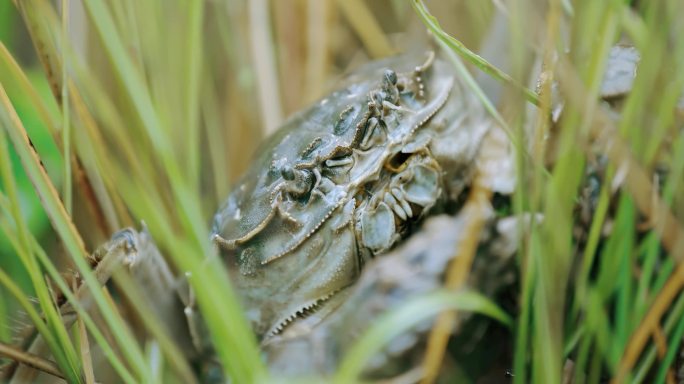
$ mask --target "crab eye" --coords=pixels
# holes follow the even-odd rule
[[[295,177],[294,170],[291,166],[287,165],[286,165],[281,168],[281,174],[284,179],[289,181],[294,180]]]
[[[390,69],[386,69],[384,73],[385,79],[392,85],[396,85],[397,81],[397,76],[396,72]]]

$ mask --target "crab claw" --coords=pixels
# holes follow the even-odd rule
[[[435,204],[440,194],[440,179],[439,170],[426,164],[420,164],[407,169],[408,177],[406,181],[399,186],[404,198],[410,202],[428,208]]]
[[[390,248],[399,236],[396,231],[395,224],[394,213],[384,201],[379,203],[376,208],[365,211],[362,215],[360,220],[361,240],[364,246],[376,253]]]

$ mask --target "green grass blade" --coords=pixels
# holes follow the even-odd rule
[[[8,79],[1,79],[4,84],[7,81],[16,81],[19,85],[22,95],[27,98],[35,109],[37,113],[55,141],[56,145],[61,146],[61,140],[60,140],[56,121],[56,117],[30,81],[21,67],[14,58],[2,41],[0,41],[0,58],[7,69]]]
[[[130,363],[137,368],[137,373],[142,377],[146,377],[143,354],[124,325],[115,314],[115,309],[111,307],[105,298],[97,281],[90,270],[90,267],[86,261],[87,255],[83,242],[79,234],[59,198],[56,189],[47,176],[36,153],[31,146],[22,124],[12,106],[1,84],[0,87],[0,121],[8,134],[18,154],[23,166],[42,202],[54,229],[58,234],[71,258],[81,273],[98,306],[120,344],[125,351]]]
[[[509,75],[500,70],[466,47],[462,43],[445,32],[440,26],[438,21],[429,11],[426,5],[420,0],[413,0],[412,3],[414,9],[421,17],[424,23],[433,34],[448,45],[454,51],[458,53],[468,62],[474,65],[485,73],[502,82],[522,91],[527,100],[533,104],[538,106],[540,102],[537,94],[514,81]]]
[[[203,278],[191,281],[196,291],[201,308],[205,311],[205,319],[210,330],[215,337],[215,346],[220,357],[229,374],[237,381],[253,381],[262,374],[263,368],[253,338],[244,336],[251,333],[242,316],[237,316],[231,327],[225,327],[225,317],[241,313],[235,297],[227,281],[227,273],[221,268],[214,268],[203,275],[202,258],[210,253],[206,224],[201,214],[201,207],[196,193],[185,179],[170,141],[161,125],[148,91],[139,72],[134,66],[115,28],[110,15],[101,0],[86,0],[84,4],[101,42],[111,62],[116,75],[130,101],[135,113],[154,148],[155,155],[159,158],[169,182],[171,192],[175,199],[174,205],[178,207],[172,222],[185,231],[188,242],[185,246],[179,244],[172,228],[161,229],[151,223],[150,228],[155,237],[171,243],[172,256],[180,268]],[[138,209],[134,211],[144,217],[148,214],[159,214],[159,211],[150,211],[147,207],[136,205]],[[233,350],[238,344],[241,352],[237,357]],[[169,224],[155,219],[156,223],[164,227]],[[135,201],[144,196],[133,194]],[[129,180],[125,175],[118,180]],[[152,200],[152,196],[144,197]]]
[[[113,350],[111,346],[83,306],[76,298],[57,269],[44,251],[40,246],[35,238],[31,235],[30,241],[34,253],[48,275],[71,304],[76,312],[83,320],[86,326],[102,349],[105,355],[125,383],[135,383],[137,382]],[[35,316],[29,312],[29,316],[41,335],[46,338],[47,343],[54,339],[52,333],[44,333],[49,331],[40,317],[34,310]],[[18,239],[7,222],[0,217],[0,228],[7,234],[10,239]],[[10,202],[6,197],[0,194],[0,208],[6,211],[9,210]],[[13,285],[11,291],[16,296],[20,290]],[[22,294],[19,300],[30,304],[28,299]],[[32,306],[27,312],[33,310]],[[22,304],[23,308],[27,304]]]
[[[30,241],[30,233],[24,221],[20,208],[19,196],[10,166],[11,166],[5,132],[0,132],[0,172],[2,176],[3,186],[8,194],[10,203],[8,208],[16,226],[18,240],[15,244],[15,248],[29,274],[41,308],[47,320],[47,324],[55,336],[59,346],[51,346],[52,352],[57,362],[66,376],[73,381],[80,382],[80,365],[75,348],[70,339],[67,331],[63,325],[60,315],[55,307],[46,282],[31,250]],[[0,92],[4,91],[0,84]],[[0,93],[0,97],[7,96]]]
[[[508,327],[512,327],[512,320],[505,312],[487,298],[478,293],[463,291],[455,293],[446,291],[438,291],[433,293],[411,300],[395,310],[386,314],[373,324],[349,350],[341,363],[334,381],[338,383],[346,383],[355,382],[358,378],[368,360],[393,338],[405,332],[420,322],[435,316],[441,312],[447,310],[469,311],[479,313],[493,318]]]
[[[199,188],[199,175],[201,174],[200,163],[200,136],[201,130],[199,125],[200,97],[200,88],[203,51],[202,31],[204,16],[204,0],[195,0],[188,3],[188,28],[186,49],[181,51],[187,59],[186,70],[184,71],[187,77],[185,89],[187,98],[185,102],[186,108],[185,114],[186,118],[185,126],[188,132],[187,137],[185,154],[187,161],[187,165],[186,174],[191,181],[190,183],[194,189]]]
[[[654,383],[665,383],[666,376],[669,369],[671,369],[676,356],[680,353],[682,342],[682,338],[684,335],[684,317],[681,317],[677,324],[669,339],[667,351],[664,357],[662,359]]]

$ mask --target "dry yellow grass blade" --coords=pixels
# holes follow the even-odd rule
[[[660,319],[667,310],[671,308],[671,303],[680,293],[684,287],[684,263],[680,263],[657,296],[648,312],[639,326],[632,335],[629,343],[618,367],[616,376],[611,381],[611,383],[620,383],[624,382],[629,372],[634,365],[641,354],[649,338],[660,326]]]
[[[60,106],[62,101],[62,68],[55,39],[52,37],[52,31],[58,31],[61,29],[57,27],[58,20],[54,10],[48,0],[17,1],[15,0],[15,4],[23,18],[37,54],[40,61],[44,68],[45,74],[56,101]]]
[[[94,384],[95,380],[92,357],[88,335],[85,323],[81,317],[79,316],[77,320],[77,325],[79,345],[79,349],[81,360],[83,364],[83,371],[84,377],[86,384]]]
[[[656,345],[658,356],[661,360],[665,357],[667,350],[667,339],[662,327],[658,326],[653,332],[653,338]],[[666,382],[668,384],[675,384],[675,378],[674,373],[671,366],[667,371]]]
[[[371,57],[376,59],[389,56],[395,54],[395,50],[392,46],[373,15],[364,2],[360,0],[338,0],[337,4],[368,52]]]
[[[110,234],[118,225],[113,226],[117,220],[112,221],[111,215],[107,214],[107,197],[98,186],[98,175],[85,169],[80,160],[81,156],[68,150],[69,163],[74,176],[74,181],[85,198],[87,207],[96,225],[102,234]],[[14,80],[18,82],[23,93],[29,96],[32,105],[46,127],[56,146],[62,153],[66,153],[65,141],[61,135],[56,122],[44,101],[30,82],[26,75],[4,44],[0,41],[0,58],[8,68]],[[104,222],[103,215],[107,218],[109,226]],[[74,92],[73,85],[70,93]]]
[[[480,233],[483,227],[489,206],[490,190],[480,185],[476,181],[466,204],[463,209],[469,219],[465,226],[466,230],[463,236],[463,241],[459,248],[459,252],[452,262],[448,272],[445,287],[452,291],[456,291],[465,284],[479,243]],[[429,336],[427,350],[424,362],[424,377],[421,383],[426,384],[434,383],[437,378],[454,322],[458,319],[455,311],[441,313]]]
[[[57,191],[48,176],[44,168],[38,155],[32,145],[30,140],[3,87],[0,84],[0,103],[3,107],[2,114],[8,124],[5,128],[9,135],[13,144],[17,147],[17,151],[20,155],[22,162],[36,188],[39,192],[45,192],[46,195],[41,195],[44,204],[48,205],[44,200],[49,197],[51,201],[53,210],[49,215],[54,227],[66,231],[62,234],[67,236],[71,242],[74,257],[80,257],[85,258],[87,254],[83,241],[60,200]],[[58,223],[54,222],[55,216],[59,216],[62,222]]]
[[[18,349],[10,345],[0,342],[0,355],[21,363],[44,372],[56,377],[63,379],[66,379],[55,363],[49,360],[47,360],[41,357]]]
[[[307,53],[304,72],[305,80],[304,102],[311,102],[320,96],[323,91],[330,59],[329,47],[330,43],[333,25],[331,18],[332,18],[333,7],[329,1],[307,0]]]
[[[471,191],[467,201],[463,208],[464,216],[469,220],[465,227],[465,232],[457,254],[450,266],[446,275],[445,288],[451,291],[456,291],[465,286],[470,272],[473,260],[476,254],[483,227],[492,210],[490,200],[492,196],[492,191],[489,187],[494,179],[502,175],[493,173],[503,169],[499,163],[507,161],[509,145],[506,135],[499,127],[491,129],[484,139],[477,161],[478,165],[478,171],[474,178]],[[423,365],[424,378],[420,383],[427,384],[433,383],[437,379],[449,338],[458,314],[453,311],[441,313],[429,336],[427,350]]]
[[[280,87],[278,79],[276,60],[273,53],[273,43],[271,36],[268,2],[264,0],[254,0],[249,2],[250,31],[252,60],[255,67],[257,81],[258,93],[263,120],[264,133],[267,135],[275,131],[282,121],[283,116],[282,109],[282,103],[280,99]]]

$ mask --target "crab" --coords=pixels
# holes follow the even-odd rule
[[[224,260],[252,327],[263,344],[267,343],[295,322],[324,318],[344,300],[344,291],[357,280],[365,263],[390,249],[409,235],[424,217],[440,210],[461,193],[480,139],[488,128],[482,109],[458,82],[451,65],[431,52],[424,56],[405,56],[373,64],[351,76],[343,87],[291,118],[257,151],[258,157],[215,215],[212,238]],[[454,139],[468,141],[468,146],[459,145]]]
[[[339,89],[291,118],[259,148],[251,167],[215,214],[211,238],[229,273],[251,326],[264,348],[272,342],[307,334],[325,319],[330,319],[350,295],[350,288],[359,278],[366,263],[392,249],[414,232],[424,218],[443,211],[456,203],[471,178],[480,141],[491,124],[479,102],[469,94],[450,64],[431,51],[426,55],[405,55],[371,64],[349,76]],[[165,268],[143,268],[140,274],[163,275],[163,286],[172,291],[164,313],[178,312],[177,320],[181,319],[178,300],[186,318],[184,331],[194,346],[191,356],[212,356],[211,346],[187,279],[175,282],[148,233],[125,228],[101,248],[99,260],[111,260],[99,267],[103,284],[120,264],[132,266],[132,262]]]

